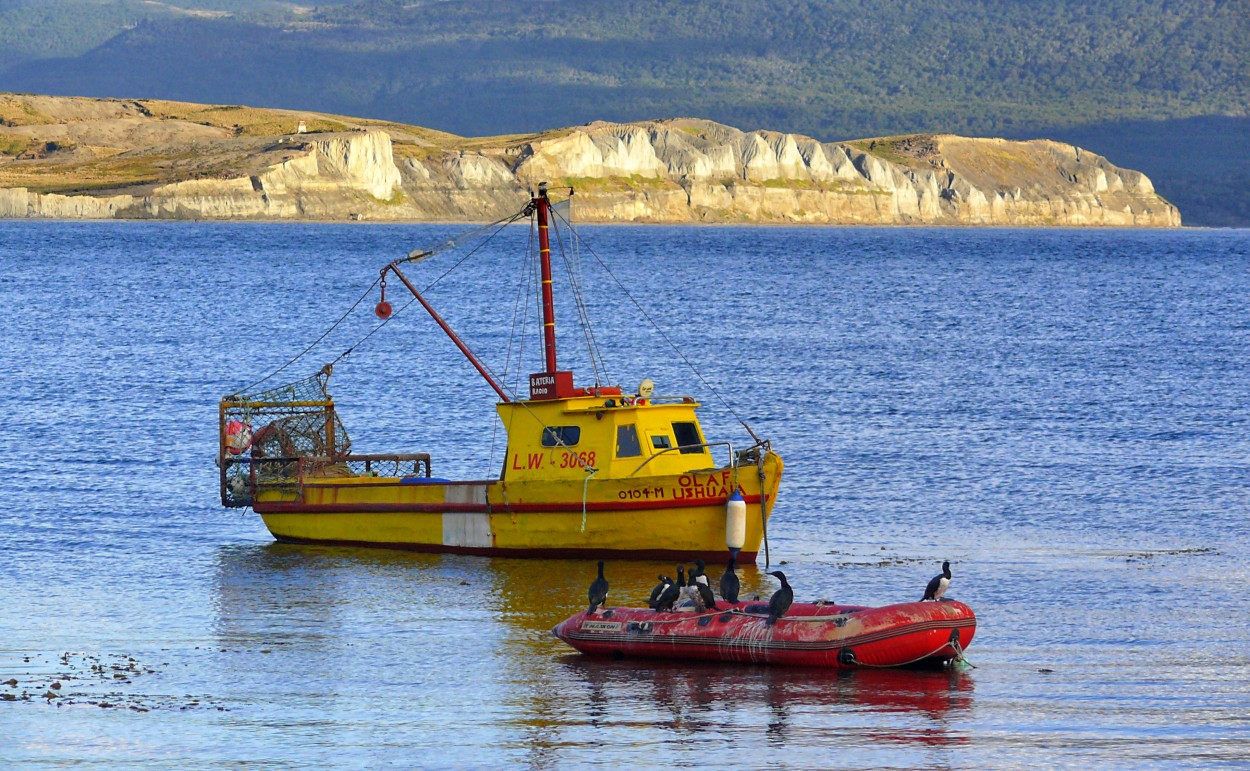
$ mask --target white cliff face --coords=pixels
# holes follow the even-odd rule
[[[573,130],[551,144],[539,139],[514,152],[528,159],[557,158],[557,162],[521,162],[515,173],[528,184],[596,173],[573,200],[579,218],[592,221],[719,222],[779,222],[857,224],[912,224],[1180,226],[1179,211],[1157,196],[1145,175],[1115,167],[1100,156],[1054,142],[1014,142],[931,136],[868,143],[821,143],[809,138],[772,132],[745,132],[701,121],[681,120],[646,124],[645,136],[631,127],[596,124]],[[598,137],[627,135],[634,140],[627,153],[615,154],[616,164],[559,165],[560,148],[601,146]],[[613,177],[630,178],[632,185],[613,184]],[[667,173],[656,175],[657,164]]]
[[[222,219],[287,218],[338,219],[378,209],[385,210],[402,201],[402,177],[393,157],[391,139],[384,131],[369,131],[315,136],[307,140],[304,154],[282,162],[255,176],[229,179],[197,179],[157,187],[148,195],[135,201],[124,216],[185,219]]]
[[[0,188],[0,218],[94,219],[110,219],[119,217],[124,210],[132,204],[134,198],[129,195],[100,197],[94,196],[73,196],[33,193],[24,188]]]
[[[575,186],[574,215],[580,221],[623,222],[751,222],[839,224],[1043,225],[1176,227],[1181,223],[1178,210],[1156,194],[1148,178],[1073,146],[1047,141],[1021,142],[941,136],[903,137],[851,143],[823,143],[807,137],[766,131],[746,132],[706,121],[684,119],[633,124],[597,123],[550,133],[524,141],[491,145],[476,141],[473,150],[426,148],[419,157],[394,159],[391,136],[380,130],[310,135],[287,140],[298,152],[250,177],[197,179],[159,186],[142,195],[63,196],[32,194],[21,188],[0,190],[0,217],[122,217],[200,219],[270,219],[491,220],[517,211],[539,182]]]

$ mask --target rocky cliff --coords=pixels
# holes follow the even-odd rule
[[[1041,140],[1025,142],[930,135],[825,143],[807,137],[766,131],[746,132],[706,121],[685,119],[624,124],[597,123],[525,137],[466,139],[408,126],[301,113],[157,102],[71,99],[0,95],[0,217],[226,219],[491,220],[515,211],[538,181],[574,188],[574,218],[600,222],[1127,226],[1172,227],[1181,224],[1178,210],[1156,194],[1148,178],[1074,146]],[[292,133],[300,121],[315,133]]]

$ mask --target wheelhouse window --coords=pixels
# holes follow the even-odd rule
[[[574,446],[580,441],[580,426],[548,426],[543,429],[541,445],[545,447]]]
[[[670,449],[672,446],[671,438],[667,435],[661,434],[659,435],[651,435],[651,441],[654,449],[659,450],[663,450]]]
[[[672,426],[676,440],[682,454],[702,454],[706,452],[706,448],[702,447],[703,440],[700,435],[696,422],[674,422]]]
[[[641,456],[642,452],[636,425],[631,424],[617,426],[616,457],[621,458]]]

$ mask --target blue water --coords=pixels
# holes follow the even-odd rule
[[[611,383],[655,379],[658,393],[698,396],[708,437],[747,441],[735,414],[773,442],[788,464],[768,543],[801,598],[873,604],[916,599],[944,558],[953,561],[952,596],[973,606],[980,620],[968,667],[948,672],[846,672],[584,660],[549,635],[551,625],[581,607],[594,565],[275,545],[253,514],[218,507],[214,465],[216,400],[284,365],[344,313],[389,260],[454,234],[452,226],[0,223],[0,404],[0,699],[0,767],[449,767],[485,766],[1056,767],[1243,766],[1250,757],[1250,537],[1250,232],[587,227],[582,276]],[[357,452],[430,451],[436,476],[479,479],[496,474],[503,453],[490,391],[418,308],[409,308],[368,340],[376,291],[310,354],[269,382],[301,378],[350,348],[330,383]],[[511,382],[538,368],[534,340],[504,373],[517,287],[509,278],[529,231],[514,227],[444,277],[462,253],[404,268],[476,350]],[[665,564],[609,562],[613,603],[640,602]],[[562,362],[589,373],[569,314],[559,320]],[[743,592],[768,595],[774,579],[748,568]],[[598,257],[622,280],[635,304],[598,271]]]

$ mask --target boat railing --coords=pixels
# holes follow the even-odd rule
[[[308,480],[351,477],[432,478],[431,456],[427,453],[392,453],[388,454],[352,454],[341,456],[289,456],[279,457],[245,456],[231,457],[226,460],[228,482],[223,487],[223,504],[232,507],[249,506],[259,491],[275,492],[292,496],[298,501],[302,500],[304,485]]]
[[[771,442],[766,439],[757,442],[748,448],[735,452],[731,442],[718,442],[683,445],[667,448],[655,453],[647,458],[628,475],[635,476],[654,459],[669,453],[687,451],[693,448],[703,448],[724,447],[728,449],[729,461],[726,465],[736,471],[739,466],[746,465],[756,466],[760,465],[765,454],[771,450]]]
[[[631,395],[624,395],[618,397],[621,404],[625,406],[636,406],[679,404],[699,404],[692,396],[660,396],[642,397]]]
[[[630,473],[631,477],[636,475],[653,460],[667,454],[677,452],[689,452],[693,449],[710,449],[714,447],[727,447],[730,460],[730,466],[736,468],[737,464],[737,457],[730,442],[713,442],[707,443],[681,445],[664,449],[649,456]]]
[[[306,457],[301,459],[301,472],[304,478],[317,477],[376,477],[399,478],[421,477],[428,478],[432,477],[431,456],[427,453],[391,453],[389,454],[353,454],[335,457]]]

